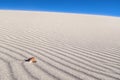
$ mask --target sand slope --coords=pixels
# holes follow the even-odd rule
[[[103,16],[88,15],[80,14],[55,13],[45,12],[38,12],[16,11],[7,11],[1,10],[0,13],[0,80],[120,80],[120,40],[119,36],[120,32],[120,18],[115,17]],[[37,63],[33,64],[25,62],[23,60],[30,57],[33,56],[37,58]]]

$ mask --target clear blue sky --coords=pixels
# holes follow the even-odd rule
[[[6,9],[7,10],[28,10],[32,11],[30,10],[37,11],[46,11],[59,12],[63,12],[78,13],[93,14],[104,15],[115,16],[119,16],[120,18],[120,0],[0,0],[0,10]]]

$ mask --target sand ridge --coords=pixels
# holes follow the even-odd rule
[[[120,24],[120,17],[101,16],[96,15],[74,14],[65,13],[43,12],[21,11],[9,11],[1,10],[0,13],[0,69],[0,80],[120,80],[120,49],[119,51],[120,44],[119,46],[120,41],[119,36]],[[33,56],[37,59],[37,63],[32,64],[24,61],[26,59]]]

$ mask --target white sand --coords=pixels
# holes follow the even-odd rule
[[[43,12],[11,11],[7,11],[1,10],[0,13],[0,80],[120,80],[120,36],[120,18],[114,17],[105,16],[91,15],[79,14],[57,13]],[[37,58],[37,63],[34,64],[25,62],[23,60],[33,56]]]

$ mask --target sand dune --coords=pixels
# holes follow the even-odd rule
[[[103,16],[93,15],[77,14],[59,13],[47,12],[13,11],[7,11],[1,10],[0,13],[0,80],[120,80],[120,40],[119,36],[120,32],[120,18],[118,17]],[[30,63],[23,61],[26,59],[33,56],[37,58],[37,63]]]

